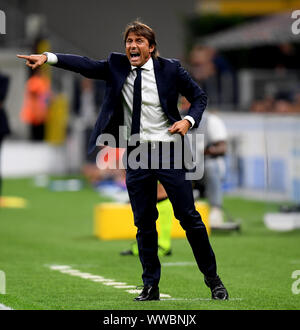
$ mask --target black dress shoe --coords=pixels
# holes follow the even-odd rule
[[[144,301],[159,300],[159,290],[158,286],[155,286],[145,285],[143,288],[142,292],[139,294],[140,295],[133,300],[137,301]]]
[[[212,295],[212,299],[217,300],[228,300],[229,298],[229,297],[228,293],[219,276],[215,276],[217,277],[205,277],[204,279],[205,283],[211,290]]]

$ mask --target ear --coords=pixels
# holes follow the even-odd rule
[[[151,54],[152,55],[153,50],[154,52],[155,47],[156,46],[152,45],[150,46],[149,47],[149,51]]]

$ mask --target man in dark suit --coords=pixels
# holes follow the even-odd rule
[[[124,38],[126,54],[112,53],[107,60],[95,61],[85,57],[73,55],[46,53],[41,55],[17,56],[27,60],[26,64],[33,69],[46,62],[60,68],[80,73],[85,77],[106,80],[106,92],[102,108],[90,140],[89,152],[94,149],[97,141],[104,141],[109,133],[116,141],[114,147],[120,146],[121,134],[127,142],[127,155],[124,159],[126,170],[126,182],[137,230],[137,239],[140,259],[143,269],[142,277],[144,286],[142,291],[135,301],[159,300],[159,285],[161,267],[157,253],[158,247],[156,225],[158,214],[156,207],[157,197],[157,180],[162,183],[172,204],[175,216],[180,222],[185,231],[200,270],[204,275],[205,284],[211,289],[213,299],[228,300],[228,294],[217,273],[214,253],[210,245],[206,229],[199,214],[195,208],[191,182],[185,179],[187,171],[183,164],[182,153],[178,152],[177,146],[181,144],[184,136],[190,128],[198,126],[207,102],[206,95],[191,78],[177,60],[161,58],[157,56],[155,34],[151,28],[140,22],[134,22],[125,29]],[[177,107],[179,93],[185,96],[191,104],[188,115],[182,120]],[[122,124],[125,131],[118,129]]]

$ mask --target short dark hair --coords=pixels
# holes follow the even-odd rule
[[[133,32],[137,35],[145,37],[148,41],[149,42],[149,46],[154,46],[154,49],[152,53],[152,57],[156,58],[158,54],[156,41],[155,34],[154,30],[147,25],[137,20],[133,22],[128,24],[125,30],[123,35],[124,37],[124,43],[126,43],[127,38],[129,34],[129,33]]]

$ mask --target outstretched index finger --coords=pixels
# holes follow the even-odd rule
[[[31,56],[25,55],[17,55],[18,58],[20,58],[28,60],[30,57]]]

